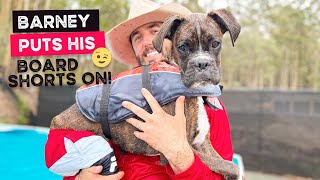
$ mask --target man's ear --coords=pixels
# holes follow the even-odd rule
[[[231,38],[232,44],[234,47],[234,42],[235,42],[240,32],[241,28],[239,23],[236,19],[230,12],[225,9],[218,9],[220,10],[215,10],[208,13],[207,16],[208,16],[214,20],[219,26],[223,35],[228,30]]]
[[[166,38],[170,40],[172,40],[173,37],[176,31],[184,19],[185,18],[178,15],[174,15],[167,18],[167,19],[162,25],[158,33],[155,38],[154,38],[152,43],[153,43],[154,48],[160,53],[161,53],[164,39]]]

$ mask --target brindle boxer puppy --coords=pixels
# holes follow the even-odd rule
[[[180,67],[183,82],[185,86],[190,87],[200,86],[210,84],[219,84],[221,77],[221,65],[220,54],[223,34],[228,30],[233,45],[239,34],[241,29],[239,24],[232,14],[226,10],[222,9],[216,11],[212,11],[207,14],[193,14],[187,17],[182,17],[177,15],[169,17],[160,30],[158,34],[153,41],[153,45],[158,52],[161,52],[164,39],[166,38],[172,41],[171,55],[169,58],[169,63],[173,63]],[[212,148],[209,137],[209,123],[204,111],[202,102],[199,100],[197,105],[188,105],[188,103],[193,102],[193,97],[186,102],[186,107],[185,111],[187,119],[187,126],[191,129],[187,129],[188,139],[194,150],[205,164],[213,171],[225,175],[226,179],[237,179],[239,175],[238,170],[231,162],[223,160],[217,152]],[[195,106],[198,112],[193,112],[188,106]],[[197,120],[197,125],[192,122]]]
[[[200,86],[210,84],[218,84],[221,78],[220,59],[220,55],[222,39],[223,34],[227,31],[229,31],[233,45],[240,32],[240,25],[230,12],[222,9],[221,10],[213,11],[207,14],[193,14],[187,17],[173,16],[169,17],[163,25],[153,42],[155,49],[160,52],[162,48],[163,41],[166,38],[172,41],[172,47],[168,62],[177,64],[181,70],[182,80],[186,87]],[[238,169],[232,162],[224,160],[221,157],[213,148],[210,142],[209,131],[210,126],[208,120],[201,97],[196,98],[186,98],[185,105],[185,114],[187,122],[187,134],[188,140],[194,150],[205,164],[213,171],[224,175],[226,179],[236,179],[240,178]],[[160,154],[143,141],[135,137],[133,132],[137,130],[135,127],[125,121],[117,124],[109,124],[113,142],[118,145],[124,150],[128,152],[149,155]],[[88,120],[81,114],[76,105],[72,105],[71,107],[54,118],[51,124],[51,128],[58,128],[82,130],[87,130],[99,135],[103,136],[103,132],[99,123],[95,123]],[[164,106],[163,109],[169,114],[174,115],[175,107],[175,101]],[[164,156],[161,156],[163,162],[166,162]]]

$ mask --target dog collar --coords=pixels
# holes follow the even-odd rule
[[[223,108],[220,102],[217,97],[203,97],[203,99],[204,103],[210,107],[211,108],[217,110],[215,109],[223,110]]]

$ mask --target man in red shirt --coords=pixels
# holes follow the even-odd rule
[[[216,174],[209,169],[192,150],[187,141],[186,134],[186,125],[184,111],[184,97],[178,97],[176,104],[176,115],[172,116],[164,112],[154,98],[148,91],[143,89],[142,93],[148,102],[154,113],[150,114],[132,103],[124,102],[123,106],[134,112],[134,113],[146,121],[143,123],[135,119],[131,118],[126,121],[144,132],[135,132],[136,137],[144,141],[163,154],[170,163],[163,167],[159,163],[159,156],[146,156],[127,153],[123,155],[118,147],[109,142],[114,149],[117,160],[118,166],[121,171],[115,175],[103,176],[98,174],[102,170],[102,166],[95,166],[81,170],[76,176],[66,177],[63,179],[90,180],[99,179],[103,180],[112,179],[130,179],[134,180],[139,179],[149,180],[176,179],[214,179],[218,180],[223,179],[222,175]],[[107,46],[113,56],[119,61],[133,66],[148,64],[160,61],[165,57],[153,48],[152,41],[159,30],[164,20],[170,15],[177,14],[186,15],[192,12],[179,4],[171,3],[160,7],[159,5],[147,0],[137,0],[132,3],[128,20],[120,24],[106,34],[106,38]],[[233,153],[229,123],[225,107],[217,97],[214,101],[213,107],[205,106],[210,126],[210,139],[213,147],[224,159],[232,161]],[[49,154],[54,150],[55,144],[62,143],[64,137],[77,139],[93,135],[89,132],[55,129],[50,131],[46,147],[46,160],[57,154]],[[163,52],[166,52],[170,45],[169,41],[165,39]]]

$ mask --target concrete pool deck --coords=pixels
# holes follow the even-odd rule
[[[261,172],[251,171],[247,171],[244,173],[246,173],[245,175],[247,179],[248,180],[318,180],[320,179],[316,179],[310,178],[302,177],[291,175],[284,175],[268,174]]]

